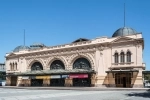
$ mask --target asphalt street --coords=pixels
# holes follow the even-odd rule
[[[150,100],[150,92],[145,90],[141,91],[122,91],[121,90],[115,91],[88,91],[70,90],[43,90],[25,89],[14,89],[4,88],[0,88],[0,100]]]

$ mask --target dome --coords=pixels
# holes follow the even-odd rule
[[[112,36],[112,37],[123,36],[137,34],[137,32],[133,29],[129,27],[124,27],[122,28],[118,28],[120,29],[116,30]]]
[[[20,45],[22,46],[18,46],[12,51],[14,52],[18,52],[24,50],[26,50],[31,49],[27,46],[26,46]]]

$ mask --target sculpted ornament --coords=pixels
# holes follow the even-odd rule
[[[34,58],[30,60],[29,59],[28,68],[29,70],[30,68],[34,62],[40,62],[42,65],[44,69],[44,67],[45,65],[42,59],[40,58]]]
[[[40,58],[42,59],[45,65],[47,64],[47,58],[45,57]]]
[[[98,47],[98,50],[103,51],[105,47],[101,45],[102,46]]]
[[[68,62],[70,58],[68,55],[67,56],[63,56],[66,61]]]
[[[95,52],[90,52],[87,54],[92,55],[93,58],[95,58]]]

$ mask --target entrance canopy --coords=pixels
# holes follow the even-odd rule
[[[40,70],[30,71],[19,73],[15,73],[7,74],[7,76],[14,76],[12,75],[17,76],[23,76],[36,75],[57,75],[60,74],[58,75],[64,74],[68,74],[81,73],[90,73],[88,74],[93,73],[97,73],[93,70],[89,70],[81,69],[65,70],[58,69],[56,70]]]
[[[115,73],[120,72],[118,73],[122,72],[124,73],[125,72],[139,72],[139,70],[134,69],[130,69],[128,70],[110,70],[105,72],[108,73]]]

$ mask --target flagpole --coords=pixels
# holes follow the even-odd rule
[[[24,30],[24,47],[25,45],[25,28]]]

